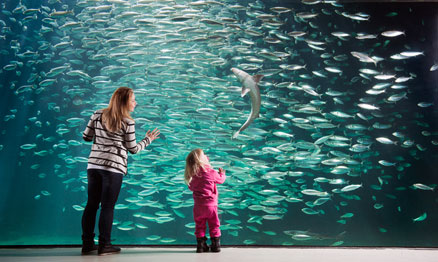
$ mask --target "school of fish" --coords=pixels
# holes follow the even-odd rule
[[[424,75],[437,77],[438,64],[423,61],[429,53],[415,48],[415,39],[406,44],[410,33],[389,22],[381,27],[367,27],[368,23],[380,19],[333,1],[305,0],[289,5],[284,1],[253,1],[125,0],[29,1],[1,2],[0,35],[2,59],[0,88],[9,99],[19,101],[2,110],[2,126],[20,124],[28,139],[19,144],[20,162],[31,156],[28,170],[42,181],[54,180],[59,182],[40,189],[30,202],[53,198],[52,187],[62,187],[71,204],[64,209],[77,210],[75,219],[79,219],[86,202],[86,164],[91,145],[81,140],[81,134],[93,112],[106,106],[113,91],[121,85],[134,88],[138,105],[132,115],[136,122],[137,141],[149,129],[158,127],[163,135],[143,152],[130,156],[128,172],[117,204],[113,234],[117,238],[128,239],[135,236],[135,244],[185,244],[193,242],[194,226],[192,219],[193,200],[183,178],[186,155],[194,148],[204,148],[214,167],[227,169],[227,181],[218,187],[221,228],[225,244],[244,245],[348,245],[349,223],[366,215],[359,206],[372,202],[367,210],[384,213],[387,205],[396,205],[399,214],[405,211],[404,203],[395,204],[399,196],[412,191],[428,199],[436,190],[437,178],[408,177],[411,165],[426,155],[436,159],[438,154],[437,101],[436,91],[426,100],[416,100],[415,92],[419,90],[417,74],[411,72],[409,66],[422,66]],[[410,224],[423,223],[437,210],[432,207],[409,216]],[[0,154],[9,150],[4,131],[0,139]],[[375,228],[381,235],[390,232],[384,225]],[[318,223],[333,229],[322,232]],[[22,109],[37,106],[35,111]],[[398,15],[390,12],[386,18]]]

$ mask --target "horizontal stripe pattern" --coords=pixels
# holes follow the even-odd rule
[[[88,163],[94,165],[111,168],[119,170],[125,174],[127,173],[127,164],[128,151],[133,154],[135,154],[146,148],[151,143],[147,136],[138,143],[136,142],[135,129],[135,123],[132,119],[125,118],[122,123],[122,129],[116,132],[111,132],[107,130],[102,123],[102,110],[97,110],[91,117],[83,133],[83,139],[86,141],[93,141],[91,152],[88,159]]]
[[[90,164],[87,165],[87,169],[97,169],[109,171],[115,173],[119,173],[123,175],[123,172],[120,170],[105,166],[101,166],[88,163]]]

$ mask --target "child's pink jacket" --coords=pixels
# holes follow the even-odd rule
[[[219,173],[213,169],[209,166],[205,166],[204,170],[200,169],[198,175],[194,175],[189,185],[189,190],[193,191],[193,195],[195,206],[218,206],[218,192],[216,184],[223,184],[226,178],[226,175],[222,173]]]

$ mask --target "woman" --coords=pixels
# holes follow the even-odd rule
[[[129,114],[133,112],[136,105],[135,96],[132,89],[125,87],[120,87],[113,93],[108,107],[102,110],[97,110],[92,116],[83,134],[84,141],[93,141],[91,152],[89,156],[87,171],[88,183],[88,200],[82,218],[82,254],[88,254],[97,249],[100,256],[120,252],[120,248],[111,245],[111,232],[115,205],[121,188],[123,176],[127,174],[127,161],[128,151],[135,154],[141,151],[160,135],[159,130],[155,129],[151,132],[148,130],[145,137],[138,143],[136,142],[134,121]],[[101,206],[101,210],[99,220],[99,247],[97,248],[94,243],[94,227],[99,203]]]

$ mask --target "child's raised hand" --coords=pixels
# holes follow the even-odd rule
[[[225,174],[226,171],[224,169],[220,168],[219,169],[219,173],[221,174]]]

